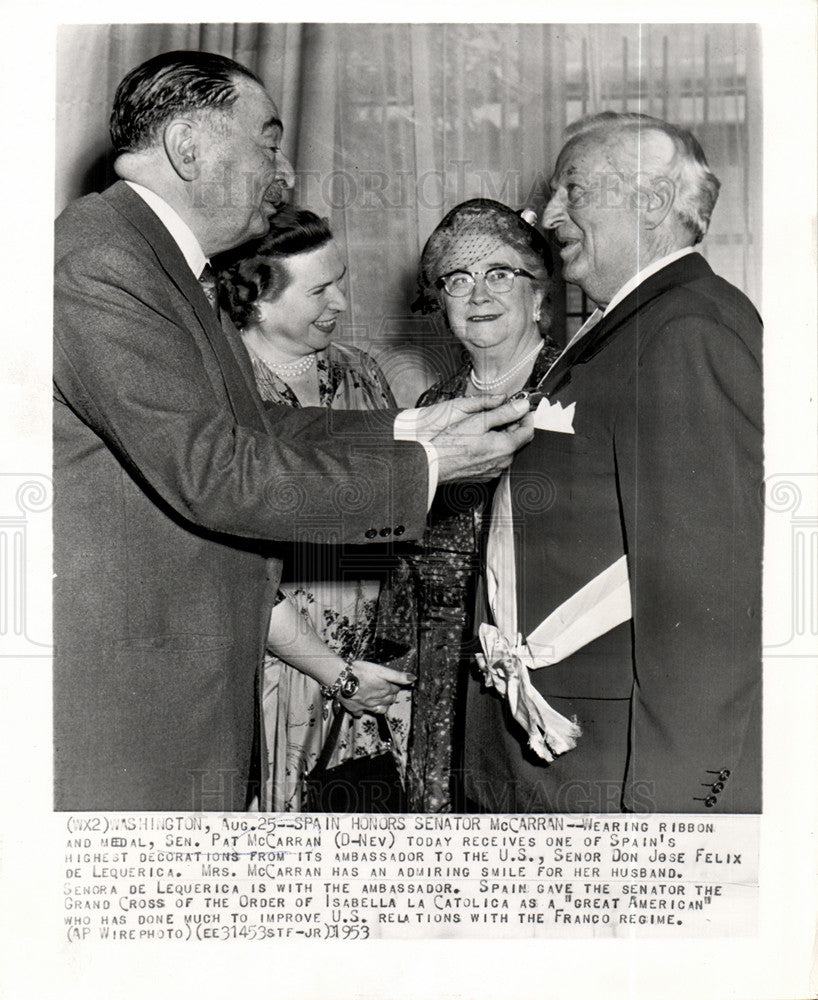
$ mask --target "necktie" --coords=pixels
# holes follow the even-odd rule
[[[209,262],[205,265],[198,280],[207,299],[216,316],[219,317],[218,288],[214,272]]]
[[[566,346],[566,351],[576,343],[600,322],[603,316],[603,311],[597,308],[586,320]]]

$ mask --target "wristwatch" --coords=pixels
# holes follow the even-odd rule
[[[359,687],[359,678],[354,674],[351,663],[346,663],[335,682],[331,685],[320,684],[321,694],[326,698],[332,700],[338,697],[351,698],[356,694]]]

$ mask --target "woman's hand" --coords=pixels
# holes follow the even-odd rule
[[[379,664],[363,660],[354,660],[351,667],[359,682],[359,686],[355,695],[350,698],[339,697],[338,701],[344,709],[357,718],[365,712],[383,715],[394,702],[399,692],[416,681],[416,675]]]
[[[273,609],[270,620],[267,646],[270,651],[322,685],[332,688],[346,665],[345,660],[331,650],[317,634],[309,620],[300,615],[293,600],[282,600]],[[373,662],[362,660],[354,660],[351,667],[360,684],[356,693],[352,698],[339,697],[338,701],[352,716],[359,717],[365,712],[384,714],[395,700],[399,691],[416,681],[415,675]]]

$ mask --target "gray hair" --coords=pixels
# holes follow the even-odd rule
[[[674,210],[679,221],[692,235],[694,244],[699,243],[707,232],[720,188],[720,182],[710,169],[700,144],[688,130],[651,116],[637,113],[604,111],[572,123],[566,130],[567,141],[560,156],[575,143],[586,138],[596,140],[614,150],[617,155],[617,162],[623,167],[630,158],[631,177],[637,185],[641,174],[652,178],[665,175],[675,187]],[[631,139],[638,139],[638,161],[633,158]]]

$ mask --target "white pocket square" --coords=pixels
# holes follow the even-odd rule
[[[556,400],[552,405],[547,398],[542,398],[534,414],[534,427],[538,429],[561,433],[574,434],[573,421],[576,403],[572,403],[565,408]]]

